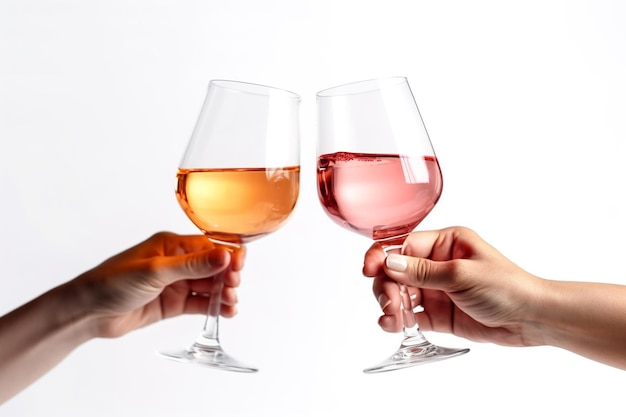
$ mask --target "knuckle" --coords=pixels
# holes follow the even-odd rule
[[[422,258],[415,258],[415,260],[412,264],[411,273],[411,279],[416,286],[422,286],[427,284],[428,278],[430,274],[430,262]]]
[[[447,262],[446,272],[443,278],[447,286],[448,286],[452,289],[457,287],[460,283],[458,278],[466,275],[466,271],[465,262],[461,259],[454,259]]]
[[[146,272],[150,273],[151,274],[155,274],[159,273],[162,269],[161,263],[160,263],[158,258],[150,258],[145,261],[143,266]]]

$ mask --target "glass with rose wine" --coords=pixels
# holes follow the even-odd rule
[[[385,253],[401,251],[404,239],[431,211],[441,195],[443,182],[440,167],[407,80],[404,76],[362,81],[319,91],[316,97],[318,114],[317,167],[318,196],[327,215],[338,225],[371,239],[380,244]],[[419,306],[414,305],[407,289],[403,285],[399,285],[402,302],[403,338],[396,352],[382,362],[365,369],[366,373],[389,371],[455,356],[466,353],[469,349],[454,349],[437,346],[429,342],[419,329],[414,312]]]
[[[298,200],[300,167],[299,120],[300,97],[292,92],[268,86],[229,80],[211,80],[197,123],[177,172],[176,197],[183,210],[192,222],[215,244],[231,250],[258,239],[279,229],[289,218]],[[223,275],[218,273],[209,297],[209,307],[203,331],[188,349],[158,352],[164,357],[184,362],[199,364],[231,371],[256,372],[256,368],[242,363],[225,352],[219,340],[219,317],[223,284]]]

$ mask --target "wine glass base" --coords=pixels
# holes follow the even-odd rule
[[[159,351],[156,353],[167,359],[174,360],[179,362],[195,364],[222,370],[249,373],[257,372],[259,369],[242,363],[237,360],[223,351],[222,347],[207,347],[194,344],[191,348],[178,350],[166,351]]]
[[[468,348],[459,349],[443,347],[426,342],[418,345],[408,346],[402,346],[391,356],[382,362],[376,365],[363,370],[364,373],[377,373],[391,371],[418,365],[442,360],[461,355],[470,352]]]

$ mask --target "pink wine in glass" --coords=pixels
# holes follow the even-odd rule
[[[327,215],[337,224],[376,242],[376,246],[385,254],[403,254],[405,240],[432,210],[440,198],[443,185],[441,170],[412,92],[405,77],[389,77],[356,82],[325,89],[316,94],[318,114],[317,151],[317,179],[319,200]],[[399,315],[402,319],[403,338],[400,345],[393,354],[375,365],[364,369],[368,374],[395,370],[448,358],[465,353],[469,349],[454,349],[432,345],[420,331],[416,318],[414,301],[405,285],[398,284],[400,299]],[[356,349],[362,346],[361,340],[354,340]]]
[[[393,238],[404,237],[414,229],[428,214],[433,208],[441,195],[443,183],[440,168],[435,156],[426,156],[419,158],[412,158],[396,154],[375,154],[340,152],[322,155],[318,158],[317,171],[318,194],[323,207],[331,219],[343,227],[377,241]]]

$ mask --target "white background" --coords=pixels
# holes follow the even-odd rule
[[[315,190],[315,91],[338,84],[382,76],[408,76],[444,172],[444,192],[439,204],[419,228],[436,228],[459,224],[472,227],[514,261],[536,275],[556,279],[606,281],[626,284],[623,264],[626,232],[625,213],[626,5],[618,0],[569,1],[259,0],[0,0],[0,315],[158,231],[197,232],[175,202],[173,175],[192,129],[210,79],[225,78],[270,84],[302,94],[302,191],[297,209],[286,228],[250,246],[242,284],[238,317],[222,321],[222,342],[233,354],[262,368],[258,375],[227,373],[167,361],[154,355],[157,347],[187,346],[203,326],[202,316],[176,317],[114,340],[94,340],[80,347],[59,366],[0,408],[1,416],[239,416],[454,415],[622,415],[626,373],[554,348],[506,348],[433,333],[426,335],[436,343],[472,348],[470,353],[456,359],[386,374],[364,375],[360,369],[385,357],[397,346],[399,335],[383,333],[375,322],[380,314],[368,280],[361,276],[362,257],[370,242],[338,228],[321,212]]]

